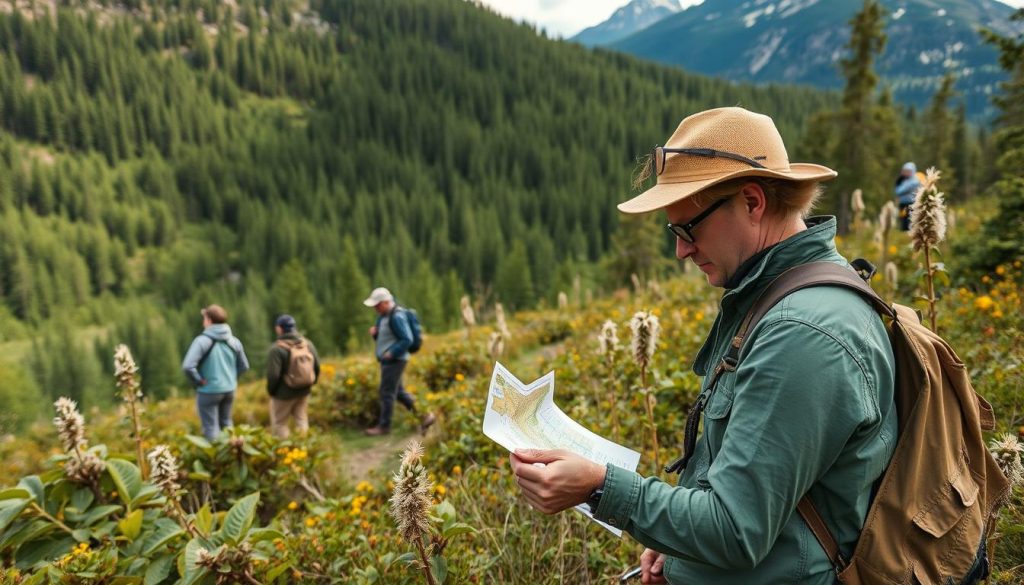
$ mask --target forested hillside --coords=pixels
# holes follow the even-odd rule
[[[0,337],[5,356],[34,375],[8,368],[6,375],[95,404],[91,391],[114,341],[129,341],[148,369],[143,373],[157,397],[180,381],[176,362],[199,323],[198,307],[213,301],[227,306],[233,327],[260,363],[274,313],[289,311],[326,352],[349,347],[373,316],[359,304],[371,284],[391,286],[436,331],[449,324],[464,291],[481,302],[499,299],[514,309],[552,300],[579,275],[588,289],[629,279],[629,265],[600,278],[592,267],[609,255],[618,220],[613,203],[628,197],[631,166],[689,111],[730,103],[771,112],[793,145],[807,113],[834,103],[836,98],[808,90],[738,86],[552,40],[461,0],[325,0],[309,3],[274,0],[265,2],[161,1],[60,6],[22,2],[0,14],[0,307]]]

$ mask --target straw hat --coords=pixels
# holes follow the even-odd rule
[[[661,209],[719,183],[742,177],[764,177],[800,181],[823,181],[836,177],[836,171],[820,165],[808,163],[790,163],[783,140],[770,117],[735,106],[704,111],[685,118],[664,146],[656,148],[652,155],[657,174],[657,184],[634,198],[617,205],[620,211],[631,214],[639,214]]]

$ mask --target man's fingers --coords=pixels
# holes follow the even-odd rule
[[[514,453],[519,460],[528,463],[549,463],[562,458],[562,450],[525,449],[516,449]]]

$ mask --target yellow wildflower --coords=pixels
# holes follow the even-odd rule
[[[455,465],[452,470],[453,475],[460,475],[462,474],[462,470],[461,466],[457,465]]]
[[[298,503],[295,501],[291,501],[287,506],[289,510],[296,510],[298,507]]]
[[[989,309],[994,305],[994,301],[988,295],[984,295],[976,298],[974,302],[976,308],[983,311],[987,311]]]
[[[305,525],[308,527],[314,527],[317,523],[317,518],[315,517],[307,517],[305,521]]]
[[[461,382],[465,380],[465,376],[461,373],[456,373],[455,376],[455,380],[459,382]]]
[[[447,490],[445,486],[440,484],[439,484],[435,486],[435,491],[438,495],[443,496],[446,494]]]

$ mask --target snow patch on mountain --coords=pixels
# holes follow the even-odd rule
[[[778,4],[777,11],[781,18],[788,18],[807,8],[816,4],[821,0],[784,0]]]
[[[780,45],[785,36],[786,30],[784,27],[768,32],[759,39],[759,43],[755,49],[755,54],[750,64],[749,71],[751,75],[756,75],[764,66],[768,64],[771,58]]]

